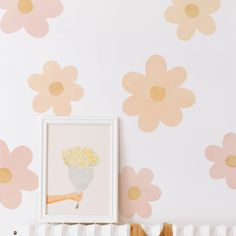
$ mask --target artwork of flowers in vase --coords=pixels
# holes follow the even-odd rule
[[[76,146],[77,147],[66,149],[61,152],[64,163],[68,168],[68,176],[70,180],[70,181],[74,188],[76,193],[79,194],[83,192],[89,185],[93,179],[94,175],[94,168],[98,165],[100,158],[97,153],[94,152],[92,148]],[[78,201],[75,207],[77,210],[79,207],[79,202],[81,201]]]
[[[83,223],[116,223],[118,212],[118,167],[117,118],[96,119],[90,118],[86,119],[72,118],[65,118],[48,118],[43,120],[43,142],[42,189],[41,218],[44,222]]]

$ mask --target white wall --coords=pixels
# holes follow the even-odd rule
[[[131,166],[137,171],[143,168],[150,168],[154,174],[153,183],[160,187],[162,194],[160,199],[152,204],[152,215],[146,219],[136,216],[130,220],[122,218],[120,222],[134,222],[153,223],[165,221],[179,223],[235,223],[236,209],[236,190],[228,187],[224,180],[214,180],[209,175],[209,168],[213,165],[205,157],[205,148],[211,144],[222,145],[223,136],[229,132],[236,132],[235,124],[236,116],[235,108],[236,68],[235,64],[236,46],[236,35],[234,31],[236,26],[235,1],[222,1],[220,9],[213,15],[217,26],[216,32],[208,37],[198,33],[189,41],[181,41],[176,35],[176,25],[168,23],[164,16],[165,9],[171,5],[171,1],[141,0],[128,0],[112,1],[108,0],[92,1],[75,1],[69,0],[63,1],[64,11],[60,17],[49,20],[50,32],[44,37],[39,39],[32,37],[23,30],[10,34],[0,32],[0,76],[1,80],[0,97],[1,120],[0,125],[0,138],[6,142],[11,150],[20,145],[26,145],[33,150],[33,160],[29,168],[40,176],[41,152],[40,119],[41,115],[32,109],[32,101],[36,93],[29,88],[27,81],[30,75],[41,72],[44,64],[50,60],[55,60],[62,66],[73,65],[77,67],[79,72],[78,83],[84,88],[85,94],[81,101],[72,103],[73,116],[93,116],[114,115],[120,117],[120,168]],[[153,133],[146,133],[139,129],[136,118],[126,115],[122,109],[123,102],[129,95],[122,86],[122,77],[129,71],[144,73],[146,60],[154,53],[163,56],[167,62],[169,69],[180,65],[186,69],[188,77],[183,87],[193,90],[197,102],[191,107],[183,110],[183,120],[177,127],[168,127],[162,124]],[[37,191],[31,192],[23,192],[21,205],[13,211],[0,205],[0,221],[1,235],[6,235],[11,225],[37,222],[39,200]],[[44,115],[54,115],[51,110]]]

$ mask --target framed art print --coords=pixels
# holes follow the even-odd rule
[[[118,169],[118,122],[117,118],[52,118],[50,119],[43,119],[43,150],[41,200],[41,221],[45,222],[72,223],[117,223],[117,207]]]

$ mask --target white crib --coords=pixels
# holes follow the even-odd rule
[[[122,225],[112,225],[114,224],[100,225],[95,224],[86,226],[79,224],[72,225],[60,224],[53,225],[47,224],[43,224],[39,225],[29,225],[18,227],[14,229],[12,235],[21,236],[130,236],[130,225],[126,224]],[[229,226],[221,225],[217,226],[203,225],[199,226],[189,225],[173,225],[173,236],[236,236],[236,226]],[[163,226],[159,224],[157,225],[142,225],[143,228],[148,235],[149,236],[158,236]]]

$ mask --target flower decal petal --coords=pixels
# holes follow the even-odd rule
[[[21,189],[25,191],[31,191],[35,190],[38,186],[38,177],[34,174],[35,173],[31,171],[27,169],[23,172],[18,173],[18,177],[19,176],[17,180],[16,185],[17,186]]]
[[[4,141],[0,140],[0,201],[6,208],[12,209],[16,208],[20,205],[21,201],[21,190],[30,191],[34,191],[38,186],[38,177],[32,171],[28,169],[28,166],[32,160],[32,154],[31,150],[27,147],[23,146],[18,147],[10,153],[6,144]]]
[[[147,218],[151,216],[152,212],[152,208],[150,204],[150,203],[147,202],[143,204],[142,207],[137,208],[137,214],[142,218]]]
[[[32,106],[34,110],[40,113],[43,113],[47,111],[51,107],[50,103],[47,99],[47,95],[39,94],[37,94],[34,99],[33,102]]]
[[[44,36],[49,32],[49,27],[47,22],[47,18],[57,17],[62,13],[63,9],[62,4],[60,0],[53,0],[49,1],[43,0],[10,0],[6,1],[2,0],[0,2],[0,7],[6,10],[5,14],[4,14],[0,24],[1,28],[3,32],[10,33],[15,32],[22,28],[24,28],[31,36],[39,38]]]
[[[186,108],[192,106],[195,101],[195,97],[192,91],[179,86],[186,80],[187,74],[184,68],[180,67],[176,67],[168,71],[166,62],[160,55],[154,55],[146,62],[146,74],[144,75],[134,72],[127,73],[123,78],[123,86],[125,90],[132,94],[132,95],[125,100],[123,104],[123,109],[126,114],[132,116],[138,116],[138,124],[141,130],[147,132],[151,132],[155,130],[161,122],[169,126],[177,126],[182,120],[182,113],[181,108]]]
[[[177,29],[177,33],[178,37],[182,40],[190,40],[194,35],[196,31],[198,31],[205,35],[209,35],[215,32],[216,27],[214,20],[210,15],[218,10],[220,4],[219,0],[181,0],[177,1],[173,1],[173,5],[167,9],[165,13],[165,17],[167,21],[171,23],[178,24]]]
[[[149,169],[143,169],[136,173],[133,168],[129,167],[124,167],[119,176],[119,199],[120,213],[123,217],[128,218],[132,218],[136,214],[143,218],[148,218],[152,213],[152,208],[149,202],[158,200],[161,196],[161,192],[159,188],[155,185],[151,184],[153,177],[153,172]]]
[[[25,24],[25,30],[34,37],[36,37],[40,38],[44,36],[48,33],[49,29],[49,27],[46,19],[44,18],[39,17],[36,15],[32,15],[29,19]]]
[[[175,126],[179,124],[182,120],[182,113],[180,109],[169,109],[163,114],[162,118],[162,122],[166,125],[171,126]]]
[[[155,79],[157,78],[155,77],[161,78],[164,72],[165,74],[167,70],[167,66],[165,61],[162,57],[158,55],[154,55],[149,58],[146,64],[146,75],[150,80]]]
[[[59,77],[62,73],[60,65],[56,62],[54,61],[50,61],[46,63],[43,68],[43,73],[44,77],[48,80],[52,80],[52,81],[56,78],[54,77]]]
[[[201,17],[203,18],[197,22],[196,26],[199,31],[200,32],[206,35],[209,35],[215,32],[216,28],[216,26],[215,22],[211,16],[207,15],[205,17]]]
[[[69,80],[71,82],[75,82],[77,78],[78,74],[78,73],[77,69],[73,66],[66,66],[66,67],[62,69],[61,74],[61,76],[62,78],[67,80],[67,81]]]
[[[224,157],[224,149],[220,147],[215,145],[210,145],[212,146],[207,147],[205,151],[206,156],[208,160],[212,162],[215,162],[220,159],[223,155]]]
[[[4,163],[8,161],[9,159],[9,154],[10,156],[9,150],[7,145],[4,141],[0,140],[0,162],[4,162]]]
[[[225,136],[223,140],[223,148],[230,151],[230,152],[235,153],[236,153],[236,145],[235,147],[236,139],[236,135],[233,133],[229,133],[226,135]]]
[[[58,16],[62,13],[63,9],[63,5],[62,5],[61,1],[57,0],[49,0],[51,1],[45,0],[39,0],[34,2],[37,4],[38,11],[39,9],[39,14],[49,18],[54,18]]]
[[[142,96],[132,96],[128,98],[124,101],[123,105],[123,109],[125,113],[132,116],[137,115],[139,115],[140,114],[142,110],[142,106],[141,104],[145,105],[145,104],[144,100]]]
[[[236,189],[236,180],[235,182],[236,177],[236,173],[235,172],[233,173],[227,178],[226,179],[227,184],[230,188],[235,189]]]
[[[124,77],[122,83],[123,83],[123,87],[129,92],[131,93],[135,93],[141,91],[142,91],[143,87],[145,84],[145,76],[142,75],[142,74],[134,72],[128,72]]]
[[[175,103],[178,107],[185,108],[192,106],[193,103],[194,105],[195,99],[195,98],[194,94],[190,90],[183,88],[178,88],[178,89],[171,91],[173,92],[172,95],[174,100],[175,98]]]
[[[84,91],[82,87],[75,83],[77,76],[77,69],[73,66],[68,66],[62,69],[60,68],[59,64],[53,61],[49,61],[49,62],[45,64],[43,70],[43,74],[35,74],[30,77],[28,81],[29,86],[35,91],[39,92],[38,93],[33,101],[33,109],[39,113],[43,113],[52,108],[55,114],[59,116],[67,116],[71,114],[71,106],[70,101],[77,101],[81,99],[84,95]]]
[[[21,30],[22,25],[20,17],[20,15],[15,13],[16,12],[6,12],[2,18],[0,25],[3,32],[8,33],[12,33],[18,31],[20,28]]]
[[[185,41],[190,40],[193,36],[195,34],[196,30],[195,26],[189,22],[183,22],[179,23],[179,24],[177,28],[177,34],[180,39]]]
[[[153,178],[153,174],[151,170],[146,168],[145,169],[141,169],[137,174],[138,181],[143,183],[144,184],[150,184],[152,182]]]
[[[187,74],[184,68],[180,67],[176,67],[168,71],[167,76],[167,80],[170,85],[175,86],[179,86],[186,80],[187,76]]]
[[[168,20],[170,23],[177,23],[179,19],[179,14],[178,16],[176,9],[174,7],[171,7],[167,8],[167,9],[165,13],[165,16]]]
[[[206,8],[209,13],[213,13],[217,11],[219,9],[220,5],[220,0],[213,0],[215,1],[209,0],[204,0],[204,4],[206,5]]]
[[[14,209],[18,207],[21,203],[22,199],[21,192],[19,190],[10,188],[6,188],[3,190],[4,189],[0,189],[0,201],[4,207],[8,208],[9,209]]]
[[[223,142],[223,147],[219,147],[214,145],[207,147],[205,152],[207,159],[214,163],[214,164],[210,169],[210,176],[213,178],[218,179],[225,178],[226,180],[227,185],[231,188],[236,189],[236,134],[232,133],[229,133],[224,137]]]
[[[28,147],[22,146],[20,146],[18,147],[12,151],[11,156],[14,160],[14,162],[18,167],[23,168],[27,167],[31,162],[32,160],[32,152]],[[19,157],[20,155],[20,159]]]
[[[65,100],[63,101],[59,101],[54,103],[53,105],[53,109],[54,113],[58,116],[69,116],[71,113],[71,106],[69,102]]]
[[[161,192],[159,188],[158,188],[154,185],[150,185],[148,190],[146,192],[147,198],[149,198],[149,201],[154,201],[158,200],[161,194]]]
[[[141,116],[139,116],[138,120],[138,124],[141,130],[142,130],[146,132],[151,132],[156,129],[160,122],[160,121],[159,117],[152,116],[151,114],[144,114]]]
[[[217,179],[219,179],[224,178],[227,172],[226,173],[226,168],[222,168],[222,166],[218,165],[214,164],[216,165],[214,165],[210,168],[210,172],[209,172],[211,177]]]
[[[69,98],[70,98],[71,101],[76,101],[80,100],[83,96],[84,95],[84,91],[82,87],[76,84],[75,83],[73,87],[68,89],[67,93]]]
[[[45,80],[43,75],[39,74],[35,74],[31,77],[30,77],[28,81],[29,85],[34,91],[39,92],[43,89],[44,85],[45,87],[47,83],[46,83],[47,81]]]

